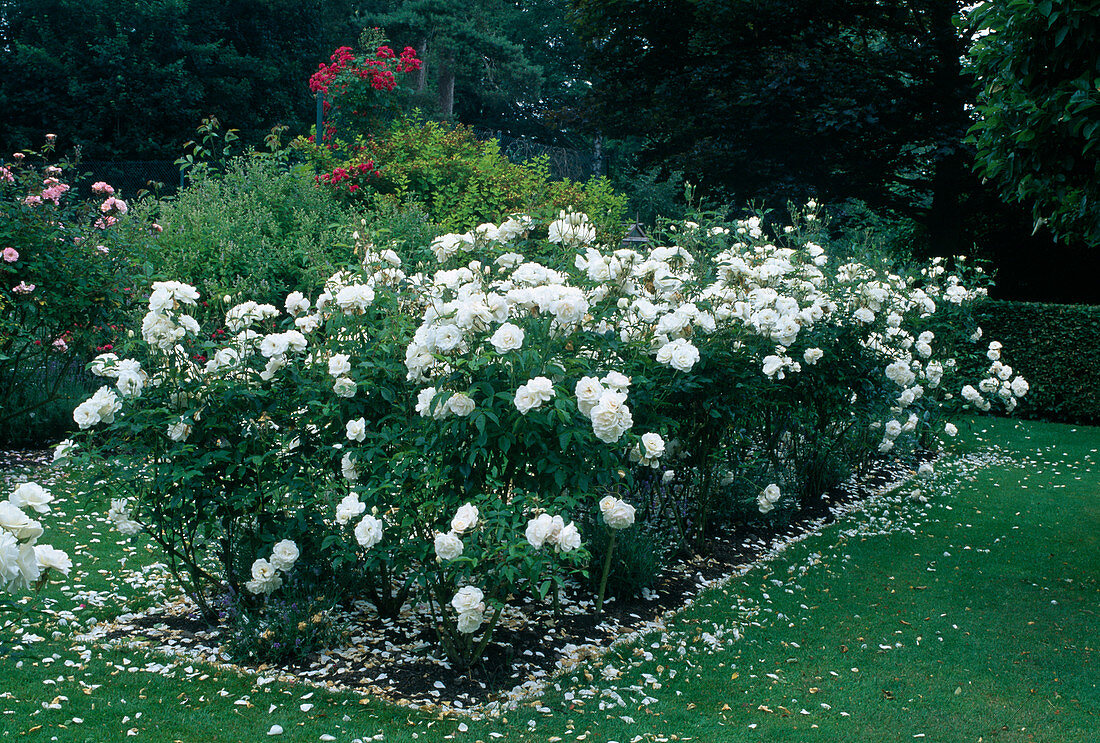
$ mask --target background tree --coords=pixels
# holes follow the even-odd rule
[[[1100,139],[1100,58],[1096,47],[1100,34],[1100,2],[1011,0],[980,3],[969,15],[969,26],[978,34],[970,50],[970,60],[980,88],[976,105],[978,120],[970,132],[977,149],[976,163],[980,173],[996,182],[1004,198],[1031,206],[1037,224],[1046,222],[1054,234],[1068,240],[1080,239],[1092,247],[1100,245],[1100,158],[1096,149]]]
[[[213,115],[240,131],[247,141],[258,142],[269,127],[281,122],[302,130],[311,120],[313,105],[304,81],[340,40],[357,36],[350,0],[230,0],[168,0],[154,4],[132,0],[27,0],[0,4],[0,147],[10,150],[39,145],[45,132],[58,133],[64,146],[81,145],[86,158],[174,158],[203,116]]]
[[[414,102],[430,114],[516,135],[537,135],[544,139],[559,139],[576,119],[570,112],[578,105],[582,89],[577,82],[581,72],[582,50],[568,23],[568,0],[537,0],[533,2],[434,0],[382,0],[364,5],[358,18],[365,25],[382,27],[398,47],[407,45],[416,48],[424,62]]]

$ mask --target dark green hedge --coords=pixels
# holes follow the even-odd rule
[[[1003,344],[1002,359],[1030,382],[1030,390],[1018,410],[1021,416],[1087,424],[1100,424],[1100,306],[1068,305],[988,300],[975,307],[975,319],[983,331],[982,344],[995,339]]]

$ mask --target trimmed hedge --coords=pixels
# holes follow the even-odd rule
[[[1003,343],[1002,359],[1030,382],[1030,391],[1021,402],[1019,413],[1026,417],[1086,424],[1100,424],[1100,306],[1070,305],[989,300],[974,307],[974,318],[983,330],[983,342],[997,340]]]

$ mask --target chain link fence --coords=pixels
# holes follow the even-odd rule
[[[477,138],[483,141],[496,138],[500,143],[501,153],[514,163],[522,163],[540,156],[547,156],[551,179],[556,180],[566,179],[583,182],[594,176],[603,175],[603,166],[595,152],[544,144],[535,140],[507,135],[499,131],[473,127],[472,131]]]
[[[81,161],[76,169],[81,175],[76,185],[81,195],[86,197],[91,195],[91,187],[94,182],[103,181],[111,185],[125,197],[132,197],[143,190],[161,195],[176,194],[184,185],[184,174],[174,162],[165,160],[133,160],[131,161]]]

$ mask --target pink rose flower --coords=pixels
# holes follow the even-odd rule
[[[100,208],[101,212],[106,214],[112,211],[116,211],[119,214],[126,214],[128,210],[126,202],[113,196],[109,196],[103,203]]]
[[[11,247],[6,247],[2,252],[3,260],[8,263],[13,263],[19,259],[19,252],[15,249]]]
[[[100,181],[92,184],[92,191],[97,194],[105,194],[109,196],[114,195],[115,189],[106,182]]]
[[[17,286],[13,287],[12,292],[18,294],[30,294],[36,289],[36,285],[32,284],[28,284],[22,281]]]

